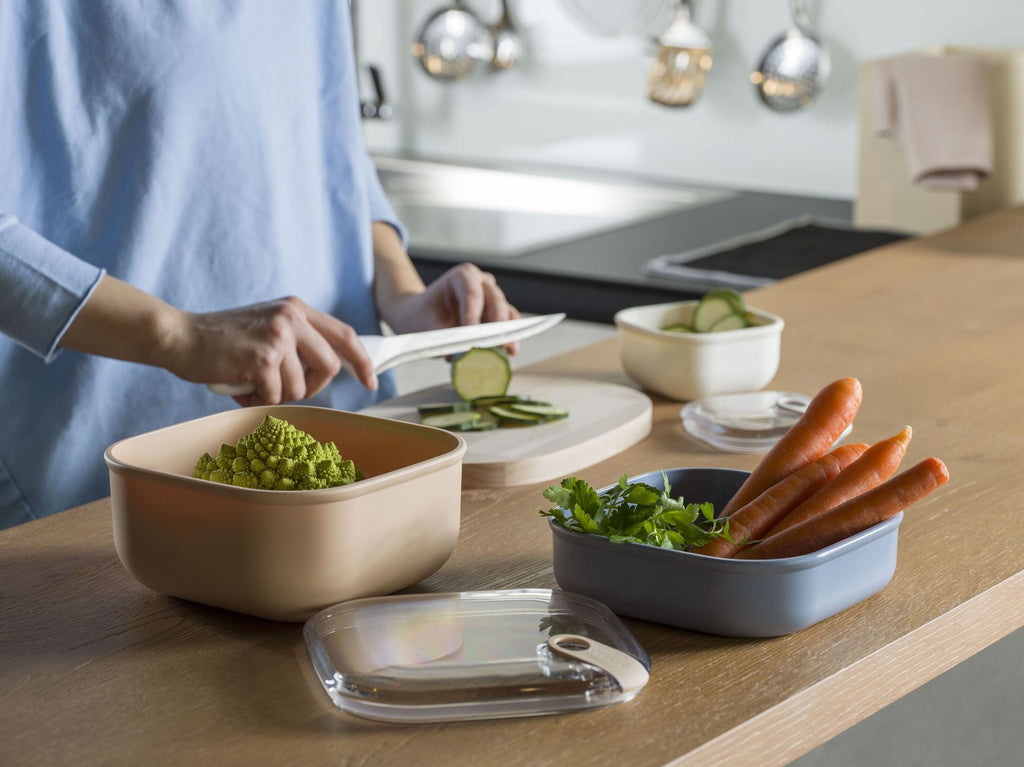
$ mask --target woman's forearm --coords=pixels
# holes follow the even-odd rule
[[[400,237],[392,226],[383,222],[372,222],[375,278],[374,276],[374,299],[380,315],[387,323],[398,330],[406,330],[411,318],[406,316],[407,312],[403,311],[405,300],[424,291],[425,286],[404,248]]]
[[[292,296],[210,313],[186,313],[128,284],[105,275],[60,341],[63,347],[86,353],[161,367],[187,381],[198,383],[252,383],[256,393],[237,398],[243,404],[270,404],[298,400],[318,393],[337,375],[345,358],[363,385],[372,390],[378,387],[372,365],[352,327]]]
[[[104,275],[90,297],[61,338],[59,346],[81,352],[145,364],[164,366],[167,352],[184,323],[184,313],[160,299],[109,275]]]

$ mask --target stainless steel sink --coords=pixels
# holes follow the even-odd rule
[[[636,183],[605,181],[386,157],[374,158],[385,191],[410,234],[410,247],[419,252],[458,253],[512,257],[561,243],[571,241],[736,196],[726,191]]]

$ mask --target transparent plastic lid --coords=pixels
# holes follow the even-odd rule
[[[767,452],[790,427],[803,415],[812,397],[803,394],[774,391],[753,392],[713,396],[691,402],[681,409],[680,414],[686,431],[695,437],[721,450],[731,452]],[[849,426],[840,438],[847,436],[851,430]]]
[[[512,590],[403,595],[355,600],[328,607],[307,621],[303,630],[312,665],[332,702],[348,713],[383,721],[437,721],[537,715],[600,707],[632,699],[646,683],[651,665],[648,656],[619,618],[600,602],[581,595],[551,590]]]

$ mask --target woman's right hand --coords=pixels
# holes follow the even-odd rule
[[[62,337],[60,345],[77,351],[162,367],[185,380],[197,383],[253,384],[254,393],[234,397],[241,405],[276,404],[310,397],[321,391],[341,369],[343,358],[366,388],[376,390],[377,382],[372,363],[352,327],[292,296],[228,310],[206,313],[187,313],[106,274]]]
[[[377,389],[377,381],[372,364],[353,328],[332,316],[309,306],[296,297],[285,297],[262,303],[218,312],[183,315],[181,333],[171,334],[166,368],[183,379],[200,383],[252,383],[255,392],[234,397],[242,405],[273,404],[303,399],[317,394],[341,371],[343,358],[367,389]]]

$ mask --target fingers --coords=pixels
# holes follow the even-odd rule
[[[342,366],[339,356],[344,359],[355,376],[368,390],[375,391],[379,386],[373,363],[359,339],[354,329],[329,314],[310,308],[309,317],[311,325],[328,346],[333,355],[335,366],[324,381],[324,385],[339,372]]]
[[[503,291],[498,284],[493,274],[483,271],[471,264],[464,264],[457,268],[461,281],[457,283],[456,294],[459,299],[461,324],[475,324],[481,322],[494,322],[515,319],[521,316],[518,310],[509,303]],[[513,342],[505,347],[510,354],[517,354],[521,347],[521,342]]]
[[[518,354],[521,349],[521,341],[516,341],[505,346],[505,349],[509,354],[514,355]],[[520,312],[513,306],[509,304],[509,319],[517,319],[521,317]]]
[[[521,317],[518,310],[510,304],[493,274],[483,271],[471,263],[463,263],[449,270],[434,284],[428,288],[428,293],[433,293],[439,297],[443,305],[448,305],[450,301],[456,305],[456,310],[447,324],[457,319],[458,324],[467,325],[508,320]],[[511,354],[517,354],[521,347],[521,342],[515,342],[504,347]]]
[[[297,298],[290,297],[220,312],[188,315],[187,328],[171,346],[169,370],[184,379],[201,383],[250,383],[254,393],[236,396],[236,401],[242,405],[273,404],[304,399],[319,392],[341,371],[343,358],[366,388],[376,389],[377,383],[372,365],[355,331],[340,320],[310,307]]]
[[[509,303],[493,274],[481,270],[473,264],[463,263],[449,271],[444,277],[449,280],[459,306],[459,323],[465,325],[507,320],[519,315]]]
[[[450,281],[457,301],[459,318],[459,324],[464,325],[478,324],[483,320],[486,303],[486,292],[484,286],[488,279],[494,283],[493,275],[483,272],[474,265],[466,263],[455,267],[445,275]]]
[[[313,325],[311,315],[316,311],[297,298],[289,297],[274,303],[267,321],[269,348],[260,350],[258,370],[254,383],[256,387],[255,398],[267,405],[300,400],[317,394],[340,370],[340,361],[329,343]]]

